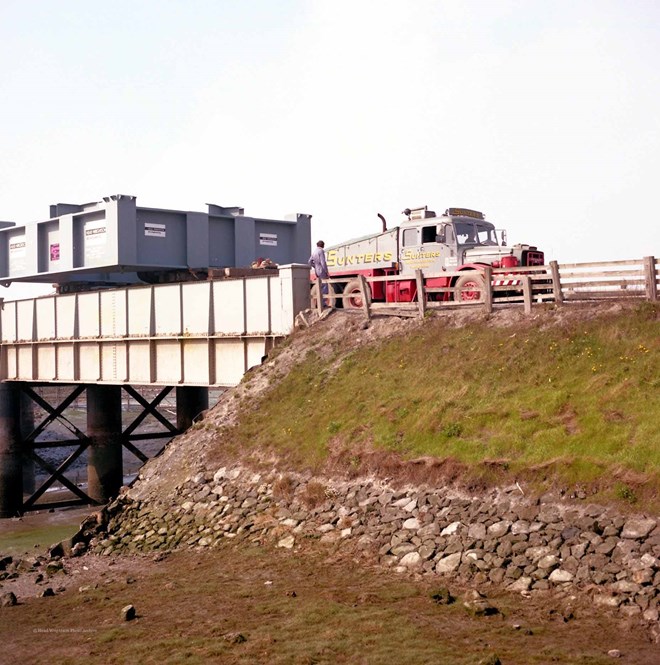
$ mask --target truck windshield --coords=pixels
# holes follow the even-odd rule
[[[468,222],[454,222],[455,233],[459,244],[486,245],[497,245],[498,243],[494,227],[484,224]]]

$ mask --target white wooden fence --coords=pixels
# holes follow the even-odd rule
[[[526,313],[531,313],[533,304],[552,302],[559,304],[567,302],[631,299],[658,301],[660,261],[651,255],[642,259],[596,263],[560,264],[553,260],[549,265],[498,269],[487,267],[481,273],[471,273],[481,285],[474,299],[463,299],[455,286],[430,288],[425,285],[426,280],[437,277],[452,278],[466,275],[465,271],[444,271],[440,273],[424,273],[416,271],[416,299],[412,302],[386,303],[371,303],[369,283],[408,280],[410,276],[382,276],[365,278],[359,275],[361,308],[369,318],[373,313],[416,316],[423,316],[428,309],[479,307],[488,312],[499,306],[517,304],[523,305]],[[346,307],[349,295],[341,293],[349,278],[344,277],[323,280],[331,296],[325,300],[334,305],[341,303]],[[321,301],[313,296],[312,305],[319,308]]]

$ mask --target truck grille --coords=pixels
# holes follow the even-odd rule
[[[544,256],[543,252],[537,251],[523,251],[522,256],[522,265],[529,266],[544,265]]]

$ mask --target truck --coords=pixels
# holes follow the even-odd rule
[[[439,216],[426,206],[402,211],[406,218],[398,226],[388,229],[385,218],[379,214],[382,224],[381,232],[357,238],[326,248],[326,258],[330,279],[335,280],[330,285],[326,299],[330,305],[347,308],[358,308],[363,306],[359,274],[366,278],[396,276],[400,279],[370,281],[367,296],[372,302],[410,302],[416,299],[416,270],[422,270],[425,287],[447,289],[443,292],[428,293],[429,299],[441,300],[480,301],[484,296],[483,270],[487,266],[494,268],[513,268],[544,265],[544,253],[533,246],[526,244],[507,245],[506,231],[497,228],[486,219],[482,212],[465,208],[448,208]],[[312,286],[312,299],[318,298],[318,283]],[[443,272],[464,274],[444,276]]]

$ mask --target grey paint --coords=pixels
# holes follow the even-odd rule
[[[276,220],[245,216],[242,208],[208,204],[208,212],[197,212],[138,207],[134,196],[117,195],[105,198],[99,202],[76,205],[60,203],[50,206],[50,219],[24,225],[0,226],[0,281],[53,282],[89,281],[128,284],[138,282],[137,272],[235,267],[248,267],[257,258],[268,258],[279,264],[306,263],[311,245],[310,215],[297,214],[294,219]]]

